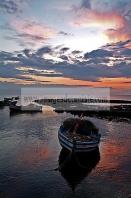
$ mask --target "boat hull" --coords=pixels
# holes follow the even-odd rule
[[[92,141],[88,141],[82,142],[84,141],[79,141],[75,140],[73,141],[70,139],[65,135],[63,133],[61,130],[62,129],[59,129],[58,134],[59,141],[61,146],[64,148],[68,149],[69,151],[80,152],[90,152],[98,148],[100,140],[100,133],[98,136],[97,140]]]

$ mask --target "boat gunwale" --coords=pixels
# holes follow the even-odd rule
[[[98,139],[95,141],[86,141],[74,140],[75,141],[77,145],[88,145],[99,144],[101,135],[99,133],[98,135]],[[73,144],[73,140],[69,139],[68,137],[61,132],[61,127],[58,132],[58,136],[59,135],[65,139],[69,142]]]
[[[87,148],[91,147],[90,148],[95,146],[96,145],[100,144],[99,143],[98,141],[97,143],[91,144],[76,144],[78,143],[75,144],[77,148],[82,148],[82,147],[86,148],[89,147]],[[67,140],[65,140],[61,137],[59,137],[59,141],[61,141],[66,144],[70,145],[72,148],[74,144],[72,143],[74,142],[70,142]]]
[[[82,148],[75,147],[75,152],[89,152],[95,150],[97,147],[98,149],[98,143],[96,146],[90,147],[84,148],[86,147]],[[67,149],[71,151],[73,150],[73,144],[71,145],[68,144],[62,140],[60,140],[60,142],[61,146],[66,148]]]

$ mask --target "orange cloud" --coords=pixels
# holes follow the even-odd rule
[[[115,88],[126,89],[130,89],[131,85],[131,78],[122,77],[118,77],[116,78],[100,78],[100,82],[96,82],[96,85],[101,86],[110,87]]]
[[[52,77],[42,76],[27,74],[23,74],[25,75],[20,75],[23,77],[28,79],[28,78],[33,80],[31,81],[34,81],[39,84],[50,84],[65,85],[70,85],[68,86],[73,85],[77,85],[75,86],[79,85],[88,86],[89,84],[89,82],[87,81],[79,80],[70,78],[62,77]]]
[[[25,85],[38,84],[46,85],[44,84],[59,85],[76,86],[84,86],[101,87],[108,87],[118,89],[130,89],[131,85],[131,78],[122,77],[110,78],[100,78],[99,81],[93,81],[79,80],[71,78],[63,77],[51,77],[35,75],[27,74],[21,75],[21,77],[25,79],[5,78],[0,77],[0,82],[5,83],[9,83]]]
[[[116,42],[121,41],[125,41],[131,38],[131,33],[127,31],[128,32],[124,31],[124,27],[121,29],[115,29],[117,30],[113,29],[110,29],[106,31],[106,34],[111,41]]]
[[[85,9],[81,9],[78,11],[78,15],[73,24],[78,27],[88,28],[93,27],[99,28],[105,34],[109,40],[115,42],[119,41],[123,41],[127,40],[131,38],[130,27],[125,17],[116,12],[112,11],[108,12],[101,12],[93,10]]]
[[[0,82],[3,83],[11,83],[15,84],[28,85],[35,84],[35,81],[31,80],[25,80],[18,78],[20,79],[16,78],[18,79],[14,78],[12,78],[0,77]]]
[[[92,26],[96,26],[94,27],[98,26],[99,28],[99,26],[107,29],[110,28],[120,28],[124,26],[125,22],[124,18],[118,14],[113,12],[107,13],[101,13],[97,11],[87,10],[81,10],[79,15],[77,19],[74,22],[75,25],[78,26],[85,27]]]
[[[22,75],[22,77],[32,79],[32,81],[33,81],[39,84],[53,84],[62,85],[66,85],[71,86],[69,85],[77,86],[77,85],[81,86],[85,86],[102,87],[108,87],[124,89],[130,89],[131,85],[131,78],[122,77],[112,78],[100,78],[99,81],[94,82],[94,81],[79,80],[71,78],[61,77],[50,77],[34,75],[28,74],[24,74],[26,75]]]

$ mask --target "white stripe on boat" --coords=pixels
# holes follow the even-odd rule
[[[72,151],[74,148],[76,152],[86,152],[96,149],[98,147],[100,140],[100,134],[98,135],[97,140],[87,141],[88,142],[84,141],[85,142],[79,141],[74,141],[71,139],[70,139],[64,135],[61,131],[61,129],[59,129],[58,134],[58,136],[61,146],[66,148],[71,151]]]

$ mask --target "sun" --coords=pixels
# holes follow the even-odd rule
[[[101,33],[100,35],[100,33],[95,35],[94,34],[89,36],[87,35],[71,38],[66,40],[66,44],[69,48],[70,46],[70,49],[75,50],[79,50],[85,52],[91,52],[91,51],[99,48],[104,45],[106,45],[109,41],[109,40],[106,35],[105,35]]]

